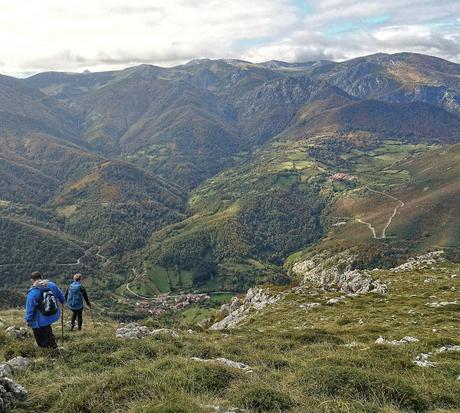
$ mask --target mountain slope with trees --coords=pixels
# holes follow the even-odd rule
[[[244,290],[258,281],[288,279],[282,264],[291,254],[326,243],[334,245],[358,241],[364,244],[373,240],[369,225],[381,230],[395,209],[392,196],[405,204],[391,218],[386,239],[376,240],[386,248],[393,242],[404,243],[406,249],[415,251],[442,246],[458,248],[458,215],[453,207],[458,199],[458,145],[460,141],[460,65],[428,56],[402,53],[393,55],[377,54],[339,63],[323,61],[292,64],[276,61],[257,64],[238,60],[198,60],[172,68],[143,65],[119,71],[95,73],[42,73],[23,80],[0,76],[0,199],[6,239],[12,239],[19,250],[12,255],[5,250],[4,257],[20,256],[29,268],[38,265],[37,257],[27,248],[21,249],[21,233],[39,240],[44,256],[68,257],[70,261],[83,250],[98,251],[107,259],[102,277],[111,276],[120,286],[129,279],[133,267],[150,283],[161,282],[167,272],[179,280],[191,278],[193,284],[168,281],[172,290],[192,285],[194,289]],[[7,275],[21,278],[20,271]]]

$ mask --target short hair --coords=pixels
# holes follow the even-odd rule
[[[36,271],[31,274],[31,279],[34,280],[34,281],[42,278],[42,274],[38,271]]]
[[[78,281],[81,280],[82,276],[82,274],[78,273],[74,275],[73,278],[74,281]]]

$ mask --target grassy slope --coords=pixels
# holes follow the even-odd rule
[[[359,217],[373,224],[379,235],[398,202],[390,198],[368,191],[365,187],[381,191],[402,200],[406,204],[397,213],[387,231],[387,236],[403,240],[415,241],[419,248],[459,247],[458,230],[460,223],[456,210],[460,194],[460,187],[458,181],[460,153],[460,145],[444,147],[423,147],[407,149],[401,147],[399,152],[392,152],[392,146],[397,149],[400,145],[387,145],[389,149],[379,148],[369,157],[361,159],[350,171],[358,176],[361,182],[355,190],[345,192],[334,206],[333,221],[343,221],[347,224],[334,229],[328,237],[340,240],[350,239],[365,240],[371,238],[371,233],[366,226],[359,223],[354,219]],[[411,155],[411,151],[415,151],[416,156]]]
[[[459,304],[432,309],[425,304],[435,301],[453,301],[458,298],[459,278],[451,278],[451,274],[460,274],[460,265],[444,264],[438,267],[403,273],[377,272],[376,276],[389,284],[389,294],[385,296],[368,295],[350,298],[336,306],[325,305],[325,300],[337,294],[311,290],[309,294],[297,294],[287,291],[280,302],[247,319],[238,329],[225,334],[217,332],[180,330],[180,339],[160,336],[131,341],[115,340],[115,323],[99,317],[96,330],[88,323],[84,334],[67,334],[62,356],[56,357],[37,349],[31,339],[17,343],[0,331],[0,360],[19,355],[33,357],[36,363],[31,370],[15,374],[15,379],[29,390],[29,399],[14,406],[13,412],[45,411],[54,412],[211,412],[205,405],[238,406],[254,412],[274,411],[313,412],[455,412],[460,410],[460,360],[459,353],[434,354],[435,349],[447,344],[458,344]],[[193,356],[205,358],[224,357],[246,363],[254,369],[252,374],[214,364],[204,364],[190,360]],[[396,347],[375,345],[374,341],[380,335],[393,340],[409,335],[419,338],[421,342]],[[419,353],[432,351],[436,367],[428,369],[415,366],[412,362]],[[0,318],[5,324],[20,323],[21,312],[12,310],[0,313]],[[299,308],[300,303],[321,302],[321,306],[309,311]],[[356,347],[348,348],[343,345],[354,341],[358,343]]]
[[[222,280],[236,273],[234,267],[245,263],[249,256],[268,264],[264,253],[250,248],[255,239],[250,230],[247,238],[239,225],[241,213],[247,204],[254,211],[252,200],[266,200],[274,193],[304,186],[308,188],[321,187],[320,198],[325,205],[325,210],[317,209],[317,214],[323,214],[327,242],[331,245],[344,242],[368,243],[372,238],[372,232],[357,219],[372,223],[379,237],[399,202],[384,194],[393,195],[407,204],[398,210],[386,232],[386,237],[410,244],[410,248],[423,250],[443,246],[458,246],[458,220],[455,207],[460,193],[457,181],[458,172],[459,145],[444,146],[393,140],[379,141],[372,136],[353,133],[342,137],[318,136],[293,141],[280,140],[266,146],[240,166],[226,171],[207,181],[191,194],[188,205],[192,215],[185,220],[154,233],[151,239],[147,260],[158,261],[164,257],[190,254],[189,262],[208,256],[211,250],[219,263],[218,283],[222,289]],[[347,172],[359,178],[356,182],[330,182],[329,177],[337,172]],[[152,283],[165,285],[162,274],[165,270],[150,272]],[[224,261],[219,258],[216,245],[235,254]],[[271,237],[276,234],[277,226],[270,222],[271,227],[264,222],[264,228]],[[305,205],[314,204],[314,199],[307,195]],[[286,234],[291,230],[283,223]],[[262,245],[262,240],[257,240],[257,246]],[[275,217],[276,222],[286,222]],[[202,245],[196,241],[205,239]],[[247,274],[249,269],[245,267],[243,272]]]

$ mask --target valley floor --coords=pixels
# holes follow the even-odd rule
[[[116,338],[117,323],[109,319],[97,318],[96,329],[88,322],[83,333],[66,333],[64,348],[58,357],[37,349],[31,338],[21,341],[9,337],[3,328],[13,324],[21,324],[22,313],[17,310],[0,312],[0,319],[4,326],[0,332],[0,361],[20,355],[31,358],[34,362],[31,368],[14,373],[14,380],[24,386],[29,394],[27,399],[12,406],[12,412],[237,412],[360,412],[365,413],[430,412],[460,412],[460,361],[459,314],[460,264],[439,263],[421,270],[390,271],[378,270],[372,275],[388,285],[388,293],[347,296],[333,304],[328,300],[344,296],[338,292],[328,292],[306,286],[295,289],[273,290],[273,294],[282,294],[278,302],[252,314],[234,329],[226,331],[203,330],[195,326],[177,328],[178,336],[163,333],[133,340]],[[248,366],[222,364],[215,358],[225,358]],[[151,328],[160,326],[151,318],[141,323]],[[400,340],[405,337],[414,337],[397,343],[389,343],[384,340]]]

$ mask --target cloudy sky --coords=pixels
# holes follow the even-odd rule
[[[320,59],[342,60],[376,52],[413,51],[439,56],[460,63],[460,0],[39,0],[0,0],[0,73],[22,76],[46,70],[79,71],[87,69],[92,71],[120,68],[142,63],[171,66],[197,58],[239,58],[257,62],[275,59],[293,62]]]

